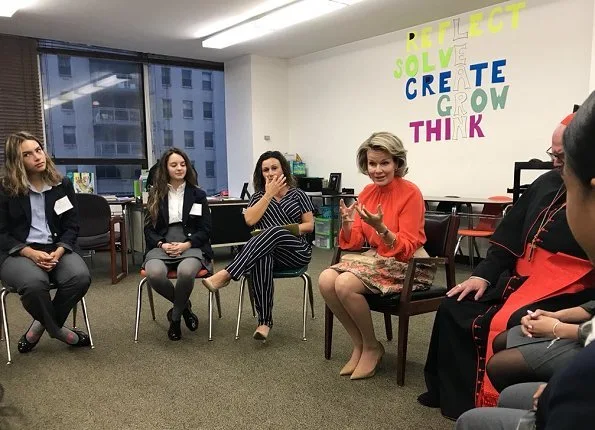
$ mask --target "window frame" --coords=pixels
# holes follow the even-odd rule
[[[194,114],[193,116],[194,109],[194,105],[193,100],[182,100],[182,117],[185,119],[194,119]],[[190,104],[190,108],[189,109],[185,106],[188,102]],[[187,111],[191,112],[190,113],[189,116],[187,115]]]
[[[213,103],[214,102],[207,102],[203,101],[203,119],[206,120],[214,120]],[[207,110],[205,106],[210,105],[210,110]],[[207,112],[210,112],[210,116],[207,116]]]
[[[220,62],[193,59],[140,52],[116,50],[94,46],[90,46],[82,44],[73,44],[39,39],[37,49],[38,57],[44,54],[69,57],[70,75],[59,76],[63,78],[72,78],[72,58],[80,57],[87,59],[100,59],[132,63],[140,66],[139,89],[142,95],[141,111],[140,113],[144,126],[141,131],[142,159],[130,158],[123,159],[117,158],[85,158],[53,157],[55,164],[60,166],[77,165],[104,166],[115,165],[140,165],[142,169],[149,169],[147,155],[153,148],[149,149],[149,141],[147,131],[152,126],[147,123],[149,106],[147,101],[150,90],[145,84],[146,65],[198,69],[225,72],[224,64]],[[45,91],[43,82],[41,86],[42,98]],[[41,115],[45,117],[43,111]]]

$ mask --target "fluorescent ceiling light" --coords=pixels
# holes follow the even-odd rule
[[[270,33],[313,19],[340,9],[363,0],[302,0],[293,3],[287,6],[273,11],[265,16],[225,30],[208,38],[202,42],[202,46],[206,48],[221,49],[236,44],[252,40]]]
[[[30,6],[35,0],[0,0],[0,17],[12,17],[17,10]]]
[[[215,23],[202,28],[195,33],[194,38],[202,38],[232,27],[247,21],[253,18],[279,8],[295,1],[296,0],[267,0],[256,7],[244,13],[238,15],[227,17]]]

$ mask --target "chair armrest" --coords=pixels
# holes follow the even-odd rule
[[[113,225],[114,225],[119,222],[123,222],[124,220],[123,216],[120,214],[114,214],[116,215],[112,215],[110,219],[110,226]]]
[[[415,262],[415,264],[446,264],[449,260],[445,257],[416,257],[411,260],[410,263],[411,265],[411,262]]]
[[[437,264],[444,265],[447,273],[447,280],[448,278],[448,269],[449,259],[445,257],[423,257],[421,258],[414,258],[409,261],[407,270],[403,284],[403,289],[402,289],[399,302],[401,306],[405,306],[411,302],[412,291],[415,275],[415,269],[418,264]]]

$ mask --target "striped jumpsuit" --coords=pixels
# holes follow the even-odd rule
[[[286,195],[279,201],[273,198],[255,227],[264,231],[250,239],[226,269],[236,281],[243,275],[248,273],[251,278],[254,292],[255,305],[258,316],[258,324],[273,327],[272,313],[274,288],[273,283],[273,270],[303,267],[309,263],[311,258],[311,246],[304,235],[297,237],[281,226],[289,224],[302,223],[302,214],[314,211],[311,200],[300,188],[290,188]],[[252,195],[248,207],[253,206],[264,196],[264,192],[260,191]]]

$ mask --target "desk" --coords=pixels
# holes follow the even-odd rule
[[[249,201],[236,199],[209,199],[208,203],[211,214],[212,229],[211,234],[211,242],[212,248],[229,247],[244,245],[251,237],[250,228],[246,225],[243,214],[244,209],[247,208]],[[145,204],[130,202],[125,204],[130,221],[131,241],[133,265],[135,263],[134,256],[135,252],[134,243],[134,212],[140,212],[141,227],[144,222],[144,212]],[[144,232],[144,226],[139,230],[141,231],[140,250],[144,255],[145,251]]]

